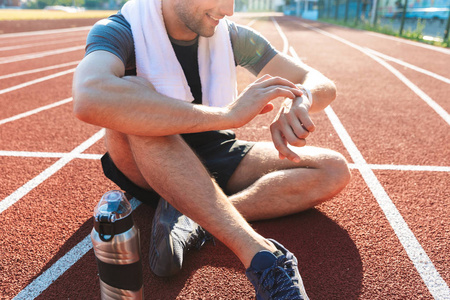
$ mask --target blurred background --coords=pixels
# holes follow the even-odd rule
[[[450,5],[450,0],[235,0],[236,12],[265,12],[272,11],[312,20],[316,20],[351,27],[374,31],[396,36],[400,36],[419,41],[440,46],[449,47]],[[118,10],[128,0],[0,0],[0,11],[9,11],[10,19],[14,15],[13,10],[39,9],[69,13],[80,13],[93,10]],[[0,21],[8,18],[8,12],[0,15]]]

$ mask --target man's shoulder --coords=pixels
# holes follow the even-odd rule
[[[236,64],[246,68],[255,75],[259,73],[262,69],[277,53],[276,49],[270,44],[270,42],[257,31],[249,26],[241,25],[227,20],[230,33],[230,38],[236,63]]]
[[[100,20],[94,24],[93,28],[92,28],[91,32],[95,32],[97,34],[103,32],[107,33],[105,34],[112,33],[116,33],[131,34],[131,27],[127,20],[124,17],[119,10],[119,12],[104,19]]]
[[[95,24],[89,33],[87,39],[85,56],[92,52],[100,50],[107,51],[114,54],[121,59],[126,67],[128,68],[134,65],[134,43],[130,24],[125,19],[120,12],[107,18],[99,21]]]
[[[255,30],[250,27],[233,22],[234,21],[227,20],[228,27],[229,33],[230,31],[230,36],[232,40],[237,39],[242,39],[248,37],[248,35],[254,34],[258,34]]]

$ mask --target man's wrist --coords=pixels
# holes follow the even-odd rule
[[[313,104],[313,99],[311,91],[307,88],[302,85],[299,84],[295,85],[299,88],[308,99],[310,103],[310,106],[314,105]]]

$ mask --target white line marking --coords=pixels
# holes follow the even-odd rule
[[[40,112],[68,103],[72,101],[72,98],[68,98],[51,104],[34,109],[11,117],[0,120],[0,125],[17,120],[21,119],[22,118],[27,117]]]
[[[370,53],[363,48],[344,39],[340,37],[317,28],[303,22],[296,22],[300,25],[309,29],[317,32],[339,41],[351,47],[360,51],[374,60],[390,71],[392,73],[424,101],[450,126],[450,115],[438,104],[430,97],[418,87],[409,80],[402,74],[397,70],[387,63],[378,57]]]
[[[407,171],[428,172],[450,172],[450,166],[438,166],[416,165],[401,165],[379,164],[364,164],[366,165],[363,165],[368,167],[372,170],[382,170],[403,171]],[[353,169],[358,169],[362,166],[358,164],[349,164],[349,167]]]
[[[5,210],[14,204],[47,179],[54,174],[77,156],[87,149],[99,140],[104,136],[105,131],[106,130],[102,129],[87,140],[62,157],[56,162],[38,175],[19,188],[10,195],[1,201],[0,202],[0,214]]]
[[[83,27],[68,28],[62,29],[47,30],[37,31],[33,31],[17,33],[0,34],[0,39],[3,38],[19,37],[30,36],[42,35],[49,34],[62,33],[78,31],[89,30],[93,27],[91,26],[85,26]]]
[[[0,51],[7,51],[21,49],[33,47],[42,46],[53,45],[57,44],[73,42],[77,42],[78,43],[82,41],[84,37],[79,38],[61,39],[53,41],[48,41],[35,43],[31,43],[19,45],[10,46],[0,47]]]
[[[407,44],[435,51],[440,52],[444,54],[450,55],[450,50],[441,47],[429,45],[422,43],[412,41],[400,38],[382,34],[373,32],[370,32],[366,31],[365,34],[371,35],[383,38],[388,39]]]
[[[40,72],[45,71],[51,70],[59,68],[67,67],[68,66],[76,65],[81,61],[75,61],[71,62],[61,64],[45,67],[35,69],[8,74],[0,76],[0,80],[19,76],[31,74]]]
[[[32,59],[39,58],[47,56],[61,54],[74,51],[81,50],[85,48],[84,44],[83,46],[77,46],[59,49],[55,50],[39,52],[36,53],[19,55],[0,58],[0,64],[3,64],[15,62]]]
[[[287,54],[288,50],[289,43],[287,38],[286,36],[277,22],[274,18],[274,17],[271,16],[271,19],[280,35],[283,41],[283,48],[282,53]]]
[[[50,75],[33,80],[14,86],[1,90],[0,91],[0,95],[3,94],[16,90],[32,85],[38,83],[61,76],[69,74],[74,72],[76,68],[74,68],[67,70],[63,71]]]
[[[23,157],[44,158],[59,158],[63,157],[69,153],[57,152],[42,152],[22,151],[18,151],[0,150],[0,156],[15,157]],[[99,160],[102,156],[102,154],[92,154],[80,153],[82,154],[74,155],[74,158],[82,159]]]
[[[250,21],[246,26],[250,27],[259,19],[254,19]]]
[[[403,165],[381,164],[367,164],[363,165],[366,166],[373,170],[380,170],[403,171],[430,172],[450,172],[450,166],[442,166],[420,165]],[[0,150],[0,157],[22,157],[45,158],[60,158],[67,154],[62,152],[43,152],[21,151]],[[90,154],[82,153],[74,157],[75,158],[81,159],[100,160],[103,154]],[[349,163],[349,168],[354,169],[358,169],[362,166],[354,163]]]
[[[429,76],[442,81],[448,84],[450,84],[450,79],[445,77],[429,71],[403,61],[389,56],[381,53],[369,48],[363,48],[370,53],[386,60],[391,61],[411,69]]]
[[[434,265],[407,224],[382,186],[375,175],[366,162],[337,116],[329,105],[325,110],[326,113],[347,150],[352,158],[356,163],[361,174],[384,213],[387,219],[408,255],[424,282],[435,299],[449,299],[450,293],[450,289],[437,271]]]
[[[22,299],[25,300],[34,299],[37,297],[72,266],[85,255],[88,251],[92,249],[92,244],[89,233],[85,238],[69,251],[49,268],[16,295],[13,299],[18,300]],[[131,198],[130,203],[134,211],[140,204],[142,203],[135,198]]]

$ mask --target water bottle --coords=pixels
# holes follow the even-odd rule
[[[139,230],[134,224],[132,217],[132,206],[121,191],[113,190],[104,194],[96,207],[94,211],[94,227],[91,233],[91,238],[97,262],[100,282],[101,299],[143,299],[143,285],[141,256],[139,234]]]

